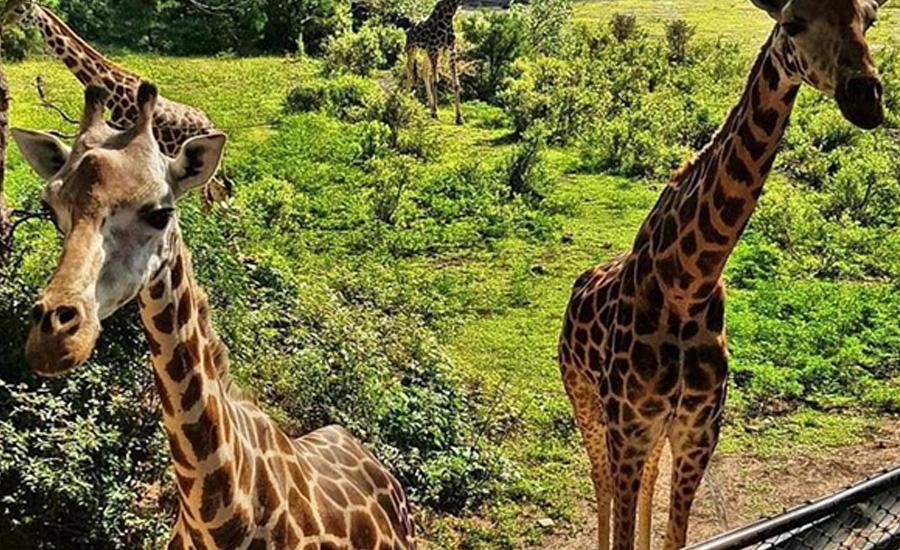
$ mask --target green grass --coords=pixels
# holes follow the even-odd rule
[[[124,67],[156,83],[167,98],[200,108],[206,112],[219,128],[228,133],[230,141],[229,148],[238,148],[265,137],[272,122],[279,114],[286,94],[299,82],[310,77],[312,70],[310,63],[284,57],[230,58],[168,58],[152,55],[127,54],[113,60]],[[11,125],[73,132],[73,126],[63,122],[59,116],[40,105],[34,83],[38,75],[42,78],[48,98],[77,119],[81,109],[81,86],[60,62],[46,59],[7,64],[7,69],[13,103],[11,109]]]
[[[697,27],[698,37],[714,39],[723,38],[744,43],[753,51],[762,43],[773,26],[772,20],[763,12],[753,6],[749,0],[592,0],[576,3],[575,18],[585,21],[606,24],[614,13],[634,13],[640,23],[648,24],[654,32],[660,32],[666,22],[681,18]],[[880,11],[878,25],[869,33],[872,42],[879,43],[897,35],[900,24],[900,6],[888,2]]]

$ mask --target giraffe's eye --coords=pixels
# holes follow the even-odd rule
[[[156,230],[162,230],[166,228],[174,212],[174,208],[170,207],[163,207],[147,211],[141,214],[141,219]]]
[[[793,20],[789,21],[782,22],[782,29],[786,32],[788,36],[794,37],[802,33],[806,28],[806,26],[804,22],[797,20]]]

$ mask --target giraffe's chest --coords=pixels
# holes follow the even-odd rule
[[[603,401],[612,398],[629,402],[648,402],[648,409],[662,411],[676,409],[686,392],[692,395],[716,391],[723,386],[726,368],[723,289],[719,288],[707,302],[694,305],[670,304],[654,277],[634,278],[637,271],[632,260],[625,259],[620,263],[609,268],[586,273],[575,287],[560,348],[560,358],[566,364],[579,370],[598,386]]]

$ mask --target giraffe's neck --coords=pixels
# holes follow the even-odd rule
[[[25,21],[36,24],[41,32],[46,46],[50,53],[63,62],[74,75],[84,86],[93,85],[102,86],[114,97],[124,94],[125,90],[139,83],[139,77],[127,71],[108,59],[78,35],[55,14],[48,9],[33,2],[28,8],[30,12]]]
[[[766,179],[772,168],[779,143],[785,131],[799,86],[788,76],[773,34],[760,53],[749,76],[743,95],[711,142],[670,182],[644,224],[634,246],[634,253],[640,257],[646,269],[654,270],[669,299],[682,304],[705,301],[719,283],[726,260],[736,245],[757,203]]]
[[[461,0],[440,0],[435,6],[429,19],[435,21],[435,20],[444,21],[450,21],[451,23],[461,3]]]
[[[220,543],[224,540],[236,541],[252,536],[251,529],[274,511],[265,509],[266,494],[260,495],[260,479],[269,480],[255,451],[261,449],[290,450],[290,442],[261,411],[231,388],[226,369],[227,351],[210,325],[207,297],[194,281],[189,255],[182,244],[180,232],[176,226],[172,231],[168,246],[175,252],[140,293],[139,300],[142,320],[151,349],[152,360],[181,501],[179,527],[181,536],[229,547]]]

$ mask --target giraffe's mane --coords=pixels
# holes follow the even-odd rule
[[[729,115],[722,124],[717,129],[710,140],[697,152],[679,168],[675,170],[670,178],[670,184],[676,185],[684,179],[686,175],[690,174],[697,165],[704,161],[709,154],[715,149],[715,147],[726,134],[726,126],[736,111],[746,104],[749,98],[748,95],[750,92],[749,87],[746,87],[740,101],[735,105]],[[750,79],[755,78],[760,74],[765,58],[764,53],[771,49],[775,36],[775,31],[774,29],[761,49],[749,74]]]
[[[210,348],[210,352],[219,383],[225,395],[236,401],[256,403],[256,398],[253,392],[237,385],[232,378],[230,372],[230,360],[229,351],[212,324],[211,317],[209,299],[207,294],[203,288],[196,284],[191,273],[194,290],[200,333],[204,335]],[[189,258],[189,252],[185,249],[184,253]]]

